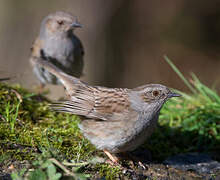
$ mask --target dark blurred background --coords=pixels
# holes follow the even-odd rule
[[[188,90],[183,83],[166,62],[163,57],[166,54],[177,66],[182,71],[186,77],[189,77],[190,72],[194,72],[199,78],[203,82],[207,85],[214,86],[219,90],[220,88],[220,0],[207,1],[203,0],[178,0],[174,1],[168,0],[150,0],[146,1],[136,0],[114,0],[109,1],[97,0],[49,0],[45,1],[41,0],[36,1],[26,0],[0,0],[0,77],[10,76],[15,78],[10,83],[19,83],[29,88],[33,88],[38,82],[32,72],[29,63],[30,48],[39,31],[41,19],[50,13],[59,10],[70,12],[74,15],[78,16],[79,22],[84,25],[82,29],[77,29],[75,33],[81,39],[85,49],[85,67],[83,80],[88,82],[93,85],[102,85],[110,87],[127,87],[131,88],[140,85],[148,83],[161,83],[171,87],[186,91]],[[51,88],[55,91],[60,88]],[[59,93],[53,92],[55,96]]]

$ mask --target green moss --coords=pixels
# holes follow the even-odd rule
[[[41,157],[43,151],[45,160],[54,157],[60,161],[67,160],[71,160],[75,162],[89,161],[94,155],[102,155],[102,153],[96,151],[94,146],[91,145],[81,134],[77,125],[79,121],[78,116],[53,112],[49,107],[50,101],[44,97],[30,92],[17,85],[15,86],[8,86],[10,85],[0,83],[0,161],[1,163],[10,165],[14,161],[21,161],[28,160],[32,164],[36,160],[40,162],[44,160],[38,158]],[[99,174],[100,177],[104,176],[111,180],[120,170],[116,167],[110,167],[109,165],[101,163],[102,164],[97,163],[90,171],[85,170],[92,174]],[[11,117],[14,117],[13,122],[11,122]],[[13,107],[17,107],[18,104],[18,111]]]
[[[122,174],[120,168],[116,166],[117,167],[111,167],[110,165],[106,164],[97,164],[95,168],[94,167],[94,171],[99,172],[99,176],[101,177],[105,177],[106,179],[113,180],[117,178],[121,177]]]
[[[94,149],[88,142],[84,140],[77,127],[77,124],[79,120],[77,116],[71,116],[67,114],[59,114],[54,112],[50,110],[48,105],[49,101],[42,97],[37,95],[32,94],[17,86],[13,88],[3,84],[1,84],[0,88],[4,95],[0,97],[1,107],[0,105],[1,119],[0,124],[1,122],[0,134],[2,142],[8,143],[7,142],[29,146],[34,147],[45,148],[49,148],[53,147],[58,149],[61,151],[66,151],[66,149],[71,147],[71,149],[68,149],[69,154],[74,154],[68,156],[73,158],[79,145],[83,140],[83,149],[85,148]],[[19,110],[15,123],[14,127],[15,131],[10,131],[11,127],[10,123],[7,119],[5,110],[8,105],[7,102],[10,102],[10,109],[13,109],[14,104],[19,103],[19,101],[16,96],[12,89],[16,90],[20,94],[22,98],[22,102],[20,103]],[[87,151],[80,150],[80,154],[86,158],[89,154]],[[9,114],[13,117],[13,111]]]

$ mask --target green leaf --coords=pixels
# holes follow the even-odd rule
[[[29,180],[46,180],[47,179],[46,175],[42,170],[38,169],[34,170],[33,172],[31,172],[29,176]]]
[[[56,167],[52,164],[50,164],[47,169],[47,174],[49,178],[49,180],[57,180],[62,176],[61,173],[56,173]]]
[[[54,165],[52,164],[50,164],[47,168],[47,173],[49,177],[51,177],[55,175],[56,171],[56,169]]]

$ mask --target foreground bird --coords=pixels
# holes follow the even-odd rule
[[[34,63],[34,59],[44,59],[52,63],[67,74],[72,75],[76,77],[81,77],[83,70],[83,57],[84,51],[80,40],[73,33],[74,29],[81,26],[77,21],[76,17],[66,12],[59,11],[49,15],[44,18],[41,24],[40,32],[33,45],[31,49],[31,54],[30,61],[33,67],[33,71],[41,83],[42,87],[47,83],[52,84],[59,84],[59,80],[53,75],[43,68]]]
[[[74,77],[68,75],[53,65],[43,60],[36,60],[36,64],[44,68],[59,78],[66,89],[66,92],[70,99],[71,100],[59,102],[53,105],[53,108],[58,111],[80,115],[83,117],[79,127],[84,135],[96,148],[104,151],[113,162],[117,162],[116,158],[110,154],[115,153],[130,151],[134,150],[146,140],[152,133],[156,126],[160,110],[165,102],[170,98],[180,96],[180,95],[172,92],[165,86],[158,84],[148,84],[133,89],[111,88],[96,86],[91,86]]]

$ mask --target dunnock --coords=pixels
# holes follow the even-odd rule
[[[60,101],[52,106],[55,110],[80,115],[84,117],[79,125],[79,127],[84,135],[96,148],[104,151],[114,163],[117,159],[109,153],[117,153],[131,151],[135,149],[145,141],[152,133],[156,126],[160,110],[165,102],[170,98],[180,96],[180,95],[172,92],[165,86],[158,84],[148,84],[133,89],[121,88],[109,88],[97,86],[91,86],[74,77],[68,75],[63,72],[52,64],[42,60],[36,60],[36,63],[58,77],[66,89],[66,92],[70,99],[69,101]]]
[[[70,14],[65,12],[60,11],[49,15],[44,18],[41,24],[40,32],[33,45],[31,49],[31,54],[30,61],[33,66],[33,70],[35,74],[40,81],[42,86],[48,83],[53,84],[58,84],[59,80],[53,75],[43,68],[37,65],[33,59],[39,59],[37,58],[48,60],[56,66],[67,74],[72,75],[79,78],[82,74],[84,64],[83,63],[83,57],[84,51],[80,40],[73,33],[74,29],[81,26],[77,21],[76,17],[75,17]]]

